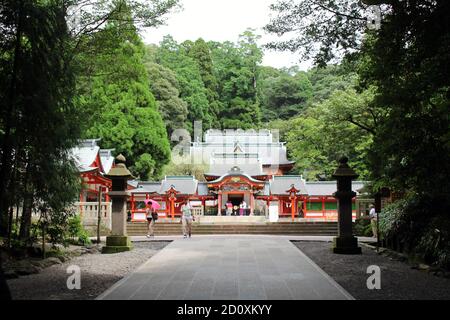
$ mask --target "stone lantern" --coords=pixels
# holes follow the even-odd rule
[[[352,227],[352,200],[356,195],[356,193],[352,191],[352,180],[356,179],[358,176],[353,169],[348,166],[348,157],[344,157],[339,160],[339,166],[333,175],[333,176],[337,181],[337,191],[332,195],[338,200],[338,228],[339,230],[338,237],[334,238],[333,247],[333,252],[337,254],[361,254],[361,248],[359,247],[357,238],[353,236]]]
[[[108,194],[112,200],[112,234],[106,238],[106,246],[102,248],[102,253],[117,253],[131,250],[132,248],[131,241],[126,232],[127,208],[127,199],[130,195],[130,193],[127,189],[127,181],[134,178],[126,166],[126,158],[122,155],[116,156],[116,165],[110,171],[106,177],[112,180],[112,190]]]

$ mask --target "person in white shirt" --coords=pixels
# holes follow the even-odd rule
[[[188,200],[186,200],[182,206],[181,208],[182,216],[181,220],[182,222],[184,239],[188,237],[191,238],[192,232],[192,223],[194,219],[194,218],[192,214],[192,209]]]
[[[245,211],[247,207],[246,202],[244,201],[242,201],[240,205],[240,207],[239,212],[240,216],[244,216],[245,215]]]
[[[378,215],[375,209],[375,207],[372,203],[370,206],[369,216],[371,220],[372,231],[373,233],[373,237],[377,237],[377,223]]]

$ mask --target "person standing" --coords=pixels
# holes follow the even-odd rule
[[[377,223],[378,215],[375,209],[375,207],[372,203],[370,206],[369,216],[371,220],[371,224],[373,236],[374,237],[376,238],[377,236],[378,231],[377,228]]]
[[[146,216],[148,224],[148,229],[147,238],[154,237],[154,223],[155,225],[154,213],[155,213],[153,209],[150,205],[147,205],[146,210]],[[156,215],[157,217],[157,214]]]
[[[227,216],[231,216],[233,212],[233,204],[228,200],[226,204],[227,211],[226,212]]]
[[[182,215],[181,221],[182,219],[183,232],[184,238],[188,238],[187,237],[191,238],[192,232],[192,223],[194,219],[192,213],[192,209],[190,205],[188,200],[187,199],[181,207]]]
[[[239,214],[240,216],[244,216],[244,212],[246,208],[246,206],[245,201],[242,201],[240,205],[239,212]]]

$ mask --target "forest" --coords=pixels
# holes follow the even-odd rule
[[[386,187],[402,198],[386,209],[380,219],[385,238],[394,238],[404,251],[450,267],[450,119],[449,67],[450,37],[449,1],[327,1],[325,5],[312,0],[274,2],[271,8],[277,15],[264,27],[268,32],[290,36],[288,40],[258,46],[259,35],[252,29],[244,30],[235,42],[218,42],[195,39],[179,43],[168,34],[160,44],[145,45],[140,35],[141,29],[162,25],[178,0],[155,0],[143,2],[134,0],[89,1],[75,0],[18,1],[6,0],[0,5],[0,99],[1,103],[0,122],[0,232],[9,242],[15,233],[21,243],[32,241],[31,211],[43,212],[56,240],[69,215],[64,209],[76,198],[80,187],[76,170],[68,152],[81,138],[102,138],[101,146],[126,155],[128,168],[141,180],[155,180],[166,174],[198,174],[199,168],[171,166],[172,133],[180,127],[192,132],[194,121],[203,121],[203,129],[279,129],[282,141],[286,141],[290,159],[297,163],[292,173],[301,174],[309,180],[329,180],[341,156],[346,155],[361,180],[371,181],[372,193]],[[300,59],[313,59],[316,66],[305,72],[296,68],[278,69],[261,65],[265,49],[298,51]],[[368,4],[380,5],[382,18],[379,28],[368,28],[364,15]],[[69,9],[87,4],[91,7],[82,14],[72,14]],[[13,208],[24,208],[20,221],[14,221]]]
[[[167,147],[177,142],[171,139],[175,129],[185,129],[192,134],[194,121],[201,121],[204,129],[275,129],[280,131],[281,139],[286,142],[291,158],[298,163],[294,171],[312,180],[325,180],[330,178],[339,158],[345,154],[349,156],[363,179],[368,178],[368,170],[363,160],[371,141],[369,134],[364,128],[364,124],[371,121],[363,106],[374,96],[370,90],[356,92],[356,73],[346,70],[342,65],[330,65],[323,69],[314,68],[306,72],[293,68],[278,69],[261,65],[264,49],[257,44],[259,36],[252,30],[245,30],[236,42],[206,42],[202,39],[177,43],[169,34],[157,45],[144,45],[135,32],[129,34],[128,47],[133,43],[135,60],[126,62],[141,70],[143,79],[138,82],[146,85],[147,92],[130,92],[129,86],[125,89],[129,95],[125,97],[118,97],[121,93],[104,88],[116,85],[110,77],[111,72],[118,76],[117,67],[127,71],[131,66],[119,66],[117,57],[129,53],[121,51],[112,53],[111,57],[103,56],[92,66],[102,75],[92,77],[89,84],[82,84],[90,89],[81,96],[83,110],[87,111],[92,120],[88,121],[89,126],[84,133],[85,138],[102,137],[102,145],[128,155],[130,164],[137,175],[143,180],[152,179],[157,180],[166,174],[193,174],[201,178],[201,170],[198,166],[166,164],[171,160]],[[159,139],[145,139],[141,136],[149,127],[148,123],[129,120],[132,110],[125,112],[120,109],[122,105],[132,105],[130,99],[138,100],[146,94],[152,97],[147,102],[160,114],[167,133],[146,132]],[[353,123],[342,121],[355,108],[361,113],[353,119]],[[107,63],[108,59],[114,59],[114,64]],[[128,78],[128,70],[123,76],[124,80]],[[152,141],[158,141],[159,145],[151,145]]]

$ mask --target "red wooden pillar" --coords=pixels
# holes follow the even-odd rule
[[[206,210],[206,201],[204,197],[202,197],[201,200],[202,201],[203,215],[205,214]]]
[[[303,203],[303,209],[305,217],[306,219],[307,209],[307,198],[306,196],[302,199],[304,200]]]
[[[325,204],[325,197],[322,197],[322,212],[324,218],[326,213]]]
[[[134,214],[135,208],[135,197],[133,193],[131,196],[131,213]]]
[[[291,211],[292,221],[294,221],[295,217],[295,197],[296,196],[292,197],[291,202]]]

